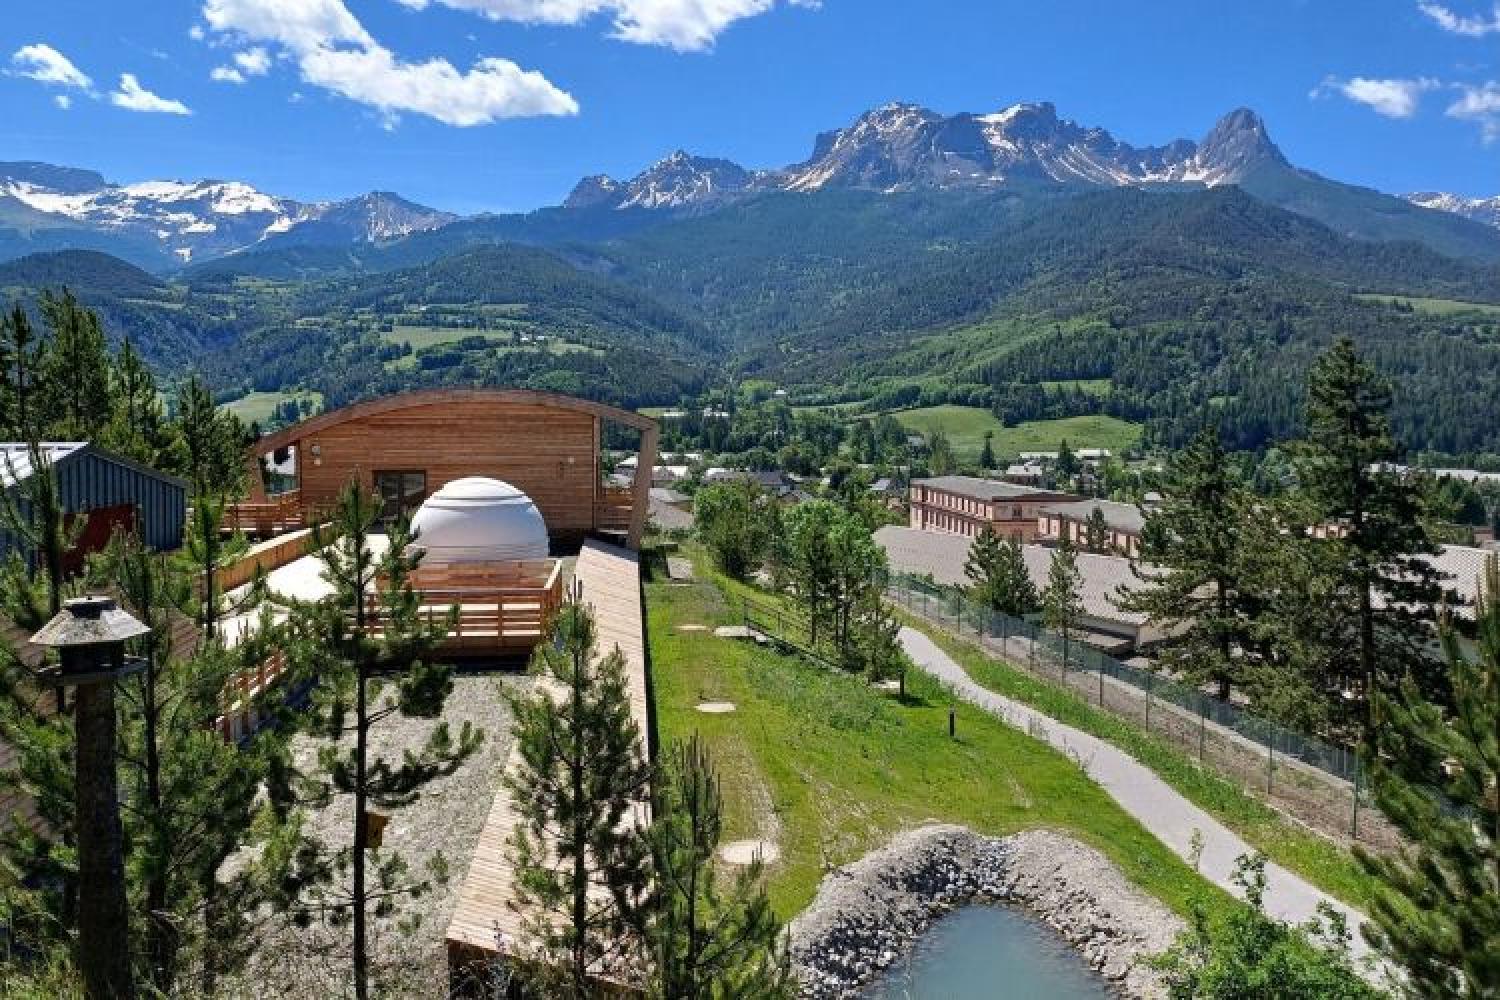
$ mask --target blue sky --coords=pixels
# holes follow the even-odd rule
[[[1473,195],[1500,194],[1500,5],[1490,0],[1177,0],[1012,2],[999,0],[12,0],[0,25],[0,159],[36,159],[95,168],[113,180],[235,178],[277,194],[320,199],[386,188],[431,205],[463,212],[525,209],[558,202],[585,173],[628,176],[678,147],[755,166],[777,166],[805,158],[815,135],[892,99],[918,102],[944,112],[993,110],[1021,100],[1053,100],[1063,115],[1138,144],[1201,136],[1219,115],[1241,104],[1256,108],[1292,161],[1334,177],[1391,191],[1438,189]]]

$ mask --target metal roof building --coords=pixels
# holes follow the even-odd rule
[[[181,547],[186,516],[186,482],[104,450],[88,442],[42,442],[42,455],[56,477],[65,511],[85,519],[78,548],[85,552],[100,549],[116,527],[136,527],[146,545],[159,550],[172,550]],[[26,443],[0,442],[0,487],[9,492],[36,473]],[[8,533],[0,530],[0,555],[7,554],[17,543]]]

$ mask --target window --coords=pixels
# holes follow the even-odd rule
[[[427,491],[425,471],[399,471],[378,471],[374,473],[375,490],[381,501],[381,520],[390,524],[400,513],[413,514],[426,497]]]

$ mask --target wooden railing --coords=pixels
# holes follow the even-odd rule
[[[307,526],[306,512],[303,507],[300,491],[295,490],[273,496],[264,501],[243,501],[226,506],[222,530],[229,532],[240,531],[264,538],[302,528]]]
[[[253,580],[258,570],[269,573],[310,553],[313,548],[313,534],[311,530],[303,530],[267,544],[256,546],[238,560],[216,570],[217,587],[220,594],[249,583]]]
[[[255,732],[260,720],[256,702],[260,695],[278,683],[287,670],[288,665],[284,651],[276,649],[256,667],[240,671],[232,677],[224,692],[225,712],[215,720],[214,727],[226,741],[235,742]]]
[[[627,487],[607,487],[595,505],[595,525],[597,530],[608,531],[628,531],[635,503],[634,490]]]
[[[543,639],[562,603],[561,563],[555,559],[508,563],[476,563],[438,567],[419,567],[411,576],[412,587],[420,596],[420,611],[430,626],[444,623],[455,606],[459,611],[438,651],[449,656],[483,656],[528,652]],[[381,628],[383,615],[378,594],[367,595],[372,628]]]
[[[430,626],[444,623],[455,606],[460,611],[438,651],[447,656],[494,656],[528,652],[544,638],[562,604],[562,563],[554,559],[509,563],[480,563],[419,569],[412,574],[412,586],[420,594],[420,612]],[[224,690],[224,713],[214,720],[214,727],[226,740],[237,741],[254,732],[260,720],[255,702],[282,679],[288,666],[284,651],[276,649],[259,665],[235,673]],[[373,632],[383,627],[385,617],[378,593],[367,594],[368,628]]]

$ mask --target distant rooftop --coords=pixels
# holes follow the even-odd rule
[[[1053,503],[1042,506],[1042,512],[1058,514],[1080,522],[1087,521],[1096,507],[1102,512],[1105,522],[1110,528],[1131,534],[1139,534],[1144,528],[1144,514],[1137,505],[1103,500],[1085,500],[1075,502]]]
[[[921,485],[981,500],[1008,499],[1023,496],[1066,496],[1053,491],[1000,481],[967,476],[952,475],[913,480],[913,485]]]
[[[29,478],[34,473],[29,446],[23,442],[0,442],[0,484],[7,488]],[[63,459],[87,447],[88,442],[41,442],[39,448],[45,461],[54,466]]]
[[[875,540],[886,552],[891,567],[894,571],[930,575],[937,583],[947,586],[969,586],[963,570],[972,541],[969,537],[897,526],[883,526],[875,531]],[[1080,598],[1085,614],[1093,618],[1134,626],[1145,624],[1146,615],[1120,610],[1113,599],[1120,589],[1133,590],[1143,586],[1131,569],[1131,560],[1122,557],[1080,552],[1076,556],[1081,577]],[[1044,588],[1055,549],[1029,544],[1021,547],[1029,575],[1038,589]]]

